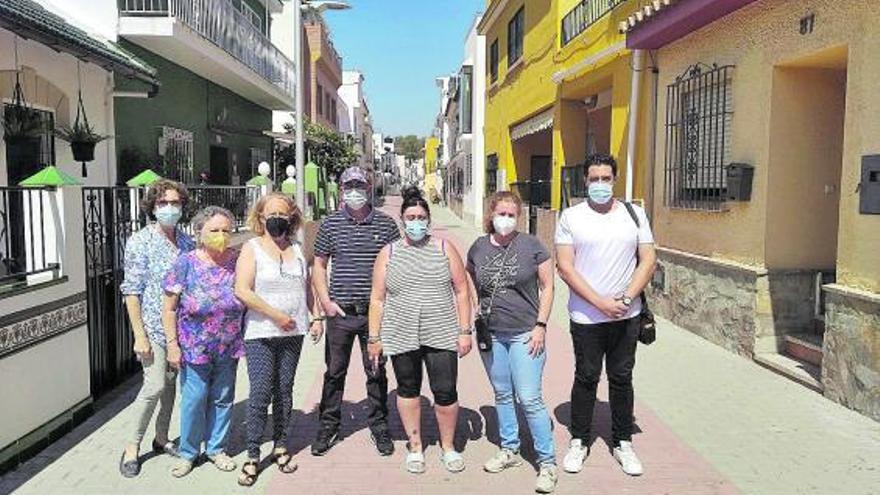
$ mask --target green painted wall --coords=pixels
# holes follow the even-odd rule
[[[157,69],[161,87],[157,96],[149,99],[119,98],[115,99],[116,140],[119,174],[119,181],[123,182],[147,167],[156,168],[161,162],[158,152],[158,139],[162,134],[162,125],[193,131],[194,176],[197,182],[200,172],[209,170],[211,146],[228,147],[230,175],[235,165],[242,184],[251,177],[250,164],[250,148],[263,148],[271,158],[271,140],[260,133],[272,128],[272,112],[153,53],[125,40],[119,40],[122,45]],[[116,82],[119,89],[128,89],[137,83],[121,80]]]

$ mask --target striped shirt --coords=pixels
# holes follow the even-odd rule
[[[360,222],[351,215],[347,208],[342,208],[325,219],[317,232],[314,254],[331,261],[330,278],[330,298],[339,304],[367,303],[370,297],[373,265],[378,254],[385,245],[400,238],[399,228],[391,217],[375,209],[371,209],[370,213]]]
[[[443,244],[433,240],[421,246],[408,246],[401,240],[393,243],[386,271],[386,296],[382,318],[381,331],[384,353],[389,356],[416,350],[423,346],[441,350],[457,351],[459,329],[450,268]]]

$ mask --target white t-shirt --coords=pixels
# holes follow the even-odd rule
[[[640,227],[636,225],[623,203],[616,201],[611,210],[604,214],[597,212],[586,201],[563,211],[557,226],[554,242],[558,245],[572,245],[575,253],[574,267],[595,292],[602,296],[618,296],[630,285],[637,264],[636,253],[639,244],[652,244],[654,240],[649,223],[643,208],[633,205]],[[571,290],[568,308],[571,321],[582,324],[593,324],[611,321],[606,315]],[[640,298],[635,298],[629,311],[622,319],[635,317],[642,311]]]

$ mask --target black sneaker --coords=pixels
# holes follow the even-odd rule
[[[371,433],[371,440],[374,444],[378,452],[381,456],[389,456],[393,454],[395,449],[389,433],[387,429],[381,429]]]
[[[311,445],[311,454],[314,456],[324,456],[338,440],[338,433],[335,429],[327,428],[322,428],[319,432],[314,443]]]

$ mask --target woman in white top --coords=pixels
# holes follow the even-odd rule
[[[244,463],[238,482],[244,486],[252,486],[257,478],[261,441],[268,414],[268,406],[272,403],[274,432],[274,459],[281,473],[293,473],[297,468],[286,448],[286,432],[292,404],[292,387],[305,333],[311,333],[313,340],[319,339],[322,329],[320,320],[309,321],[309,308],[312,303],[308,267],[301,245],[293,239],[302,223],[301,213],[290,196],[279,193],[272,193],[260,198],[249,215],[248,224],[252,231],[259,236],[248,241],[243,247],[237,263],[235,289],[236,296],[248,307],[244,320],[245,345],[250,391],[247,414],[247,438],[248,460]]]

